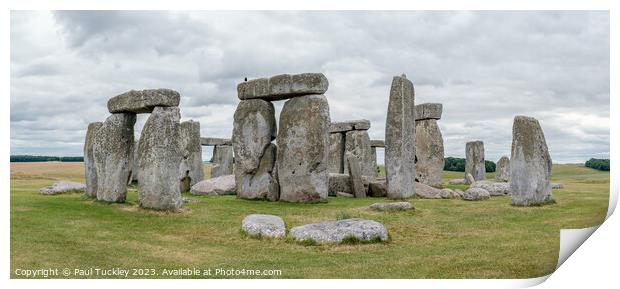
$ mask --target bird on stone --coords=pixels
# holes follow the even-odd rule
[[[247,82],[247,77],[245,77],[244,81]]]

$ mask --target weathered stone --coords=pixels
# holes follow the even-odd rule
[[[408,202],[392,202],[390,203],[375,203],[369,206],[370,209],[381,211],[399,211],[412,209],[414,207]]]
[[[336,195],[338,197],[352,198],[355,197],[353,194],[342,192],[337,192]]]
[[[345,132],[355,130],[368,130],[370,127],[370,121],[368,120],[363,119],[361,120],[353,120],[341,122],[334,122],[330,124],[330,128],[329,129],[330,133]]]
[[[188,192],[192,186],[204,179],[202,155],[202,148],[200,138],[200,123],[191,120],[180,123],[180,143],[182,155],[182,160],[179,168],[180,192]]]
[[[345,151],[344,134],[340,133],[329,133],[329,148],[328,169],[329,173],[344,173],[344,153]]]
[[[496,166],[495,178],[497,181],[508,182],[509,182],[510,178],[510,162],[508,157],[507,156],[503,156],[497,161]]]
[[[552,163],[548,150],[543,131],[539,123],[535,118],[523,116],[515,116],[513,126],[513,136],[510,163],[510,182],[513,205],[537,205],[552,202],[551,184],[550,182]]]
[[[467,184],[467,181],[464,179],[452,179],[447,182],[451,185],[462,185]]]
[[[552,183],[551,186],[552,184],[552,189],[562,189],[564,188],[563,185],[564,184],[558,183]]]
[[[440,103],[424,103],[415,106],[416,117],[416,121],[421,120],[432,119],[436,120],[441,119],[442,113],[442,104]]]
[[[51,186],[40,189],[40,193],[47,195],[52,195],[64,193],[70,193],[74,192],[76,193],[81,192],[85,192],[87,186],[85,184],[69,181],[58,181]]]
[[[93,147],[97,179],[97,199],[101,201],[112,202],[124,202],[126,199],[128,178],[129,180],[130,167],[134,141],[134,132],[133,128],[136,120],[136,115],[132,113],[115,113],[108,117],[99,129],[95,132]]]
[[[262,99],[272,101],[285,99],[312,94],[322,94],[327,91],[329,84],[327,78],[321,73],[305,73],[293,75],[284,74],[266,78],[255,79],[238,84],[237,89],[239,99],[243,100],[254,99]]]
[[[378,176],[379,172],[379,170],[377,164],[377,158],[376,147],[372,147],[372,145],[370,150],[371,152],[371,166],[373,169],[374,174],[370,175],[375,177]]]
[[[463,191],[459,189],[455,189],[454,192],[457,196],[458,194],[458,198],[462,198],[464,194],[464,192]]]
[[[285,103],[280,115],[280,128],[277,139],[278,147],[277,165],[280,185],[280,200],[291,202],[326,202],[328,193],[328,172],[327,167],[329,151],[329,134],[328,130],[330,122],[329,108],[327,100],[324,95],[308,95],[290,99]]]
[[[84,155],[85,180],[86,184],[85,195],[91,198],[96,198],[97,192],[97,175],[95,163],[93,145],[96,132],[104,123],[99,122],[94,122],[89,124],[87,129],[83,151]]]
[[[138,149],[139,139],[135,139],[134,141],[132,159],[131,166],[131,170],[129,183],[137,183],[139,180],[139,174],[138,157],[139,159]]]
[[[484,200],[489,199],[490,195],[489,192],[484,189],[480,188],[469,188],[464,192],[462,196],[463,200],[472,201]]]
[[[444,150],[442,134],[436,120],[434,119],[426,119],[424,120],[416,121],[416,135],[415,139],[416,153],[416,180],[425,184],[436,187],[441,186],[442,182],[442,176],[444,165]]]
[[[183,155],[180,139],[180,113],[178,107],[156,107],[144,125],[139,142],[139,155],[138,164],[140,173],[139,190],[139,202],[142,207],[161,210],[175,210],[181,207],[182,203],[179,182],[179,170]]]
[[[445,188],[440,191],[441,198],[448,199],[460,198],[461,196],[456,192],[450,189],[446,188]]]
[[[465,173],[465,184],[472,184],[476,182],[476,181],[473,176],[469,173]]]
[[[364,187],[362,180],[361,168],[360,166],[359,159],[351,153],[346,153],[346,156],[351,185],[353,192],[356,198],[366,197],[366,190]]]
[[[345,154],[350,153],[354,155],[359,161],[361,170],[361,174],[365,176],[376,176],[377,174],[375,166],[373,164],[373,160],[372,151],[370,145],[370,139],[367,131],[350,131],[346,133],[345,140]],[[346,175],[348,172],[348,167],[345,157],[344,172]]]
[[[387,190],[386,179],[384,178],[374,178],[371,180],[369,180],[368,192],[368,196],[373,197],[383,197],[387,196]]]
[[[415,170],[415,115],[414,88],[412,83],[404,76],[394,76],[391,87],[388,108],[386,123],[385,142],[386,147],[385,152],[385,167],[387,179],[388,193],[388,198],[395,199],[400,199],[412,197],[416,194],[414,185],[416,173]]]
[[[310,224],[294,227],[290,231],[290,235],[297,241],[312,241],[319,244],[334,243],[341,243],[346,239],[353,238],[364,242],[387,241],[388,237],[388,232],[384,225],[376,221],[360,219],[355,218],[336,221],[329,221],[318,223]]]
[[[276,136],[275,110],[272,103],[258,99],[241,100],[234,115],[233,132],[232,138],[235,160],[234,171],[236,182],[237,197],[247,199],[265,199],[273,201],[279,200],[279,189],[275,164],[277,149],[271,142]]]
[[[225,175],[233,174],[233,163],[234,159],[233,152],[233,145],[218,145],[213,148],[212,168],[211,171],[211,177],[217,177]]]
[[[385,143],[384,140],[370,140],[370,146],[373,147],[380,147],[384,148],[385,147]]]
[[[151,113],[155,107],[175,107],[179,105],[180,98],[180,94],[174,90],[166,89],[149,89],[140,91],[132,90],[116,96],[108,100],[107,106],[110,113],[116,113],[127,112],[132,113]]]
[[[508,183],[504,182],[497,182],[482,180],[484,181],[476,181],[475,183],[471,184],[470,188],[482,188],[489,192],[490,196],[498,196],[509,195],[510,193],[510,186]]]
[[[328,173],[328,195],[335,196],[339,192],[351,193],[352,192],[350,176],[348,174],[344,174]]]
[[[475,181],[481,180],[485,180],[485,166],[484,149],[484,145],[482,141],[474,141],[466,143],[466,156],[465,175],[470,174],[472,175]]]
[[[278,216],[272,215],[256,214],[252,214],[245,217],[242,222],[242,230],[251,236],[260,237],[279,238],[285,236],[285,224],[282,218]]]
[[[275,144],[269,143],[260,159],[259,167],[251,173],[246,173],[240,170],[243,169],[235,167],[235,178],[237,194],[238,197],[244,199],[262,199],[272,201],[277,201],[279,198],[279,187],[277,179],[276,162],[277,148]]]
[[[421,198],[432,199],[438,199],[442,198],[441,195],[441,190],[427,185],[419,182],[415,182],[415,185],[416,195]]]
[[[209,179],[201,181],[192,186],[189,193],[196,195],[209,195],[213,196],[226,195],[236,195],[236,190],[235,179],[234,175],[230,174]]]
[[[221,138],[207,137],[201,137],[201,145],[206,146],[215,146],[226,145],[231,146],[232,144],[232,139]]]

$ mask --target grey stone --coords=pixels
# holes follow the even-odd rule
[[[447,182],[451,185],[462,185],[467,184],[467,181],[464,179],[452,179]]]
[[[341,243],[348,238],[354,238],[364,242],[378,241],[388,241],[388,232],[384,225],[375,221],[354,218],[336,221],[329,221],[318,223],[310,224],[294,227],[290,231],[290,235],[297,241],[313,241],[319,244],[336,243]]]
[[[336,195],[338,197],[352,198],[355,197],[353,194],[342,192],[337,192]]]
[[[209,195],[213,196],[226,195],[236,195],[236,188],[235,179],[234,175],[230,174],[209,179],[201,181],[192,186],[189,193],[196,195]]]
[[[385,146],[385,141],[383,140],[370,140],[370,143],[371,147],[380,147],[384,148]]]
[[[235,162],[233,170],[235,174],[237,197],[247,199],[265,199],[273,201],[279,200],[279,188],[277,180],[277,170],[275,166],[277,147],[270,142],[275,139],[277,130],[275,119],[275,112],[273,104],[264,100],[254,99],[250,100],[241,100],[234,114],[233,133],[232,139],[234,152]]]
[[[97,175],[97,199],[101,201],[110,202],[125,202],[127,193],[127,185],[129,178],[131,159],[134,142],[134,132],[133,128],[136,120],[136,115],[132,113],[115,113],[108,117],[101,127],[96,131],[94,139],[93,147],[96,171]]]
[[[290,202],[326,202],[328,193],[328,172],[327,167],[329,151],[329,126],[330,122],[329,105],[324,95],[308,95],[290,99],[285,103],[280,115],[280,128],[277,139],[278,149],[277,164],[280,187],[280,200]]]
[[[200,138],[200,123],[191,120],[180,123],[180,143],[182,155],[182,160],[179,168],[180,192],[188,192],[192,186],[204,179],[202,155],[202,148]]]
[[[441,198],[448,199],[460,198],[461,196],[456,192],[450,189],[446,188],[445,188],[440,191]]]
[[[476,181],[473,176],[469,173],[466,173],[465,176],[465,184],[472,184],[476,182]]]
[[[129,183],[137,183],[139,180],[139,174],[138,157],[139,159],[138,149],[139,139],[135,139],[134,141],[132,158],[130,159],[132,160],[131,165],[131,170]]]
[[[116,96],[108,100],[107,106],[110,113],[116,113],[127,112],[132,113],[151,113],[156,106],[165,107],[175,107],[179,105],[180,99],[180,94],[173,90],[161,88],[163,89],[150,89],[138,91],[132,90]]]
[[[464,192],[463,191],[459,189],[455,189],[454,192],[457,196],[458,194],[458,198],[462,198],[464,194]]]
[[[370,209],[381,211],[399,211],[412,209],[414,207],[408,202],[392,202],[390,203],[375,203],[369,206]]]
[[[376,168],[374,165],[372,152],[370,144],[370,139],[367,131],[350,131],[346,133],[345,140],[345,154],[350,153],[354,155],[359,161],[361,170],[361,174],[365,176],[377,176]],[[346,175],[348,172],[348,166],[345,157],[344,172]]]
[[[508,157],[507,156],[503,156],[497,161],[496,166],[495,178],[497,181],[508,182],[509,182],[510,178],[510,162]]]
[[[285,236],[285,224],[282,218],[278,216],[272,215],[256,214],[252,214],[245,217],[242,222],[242,230],[251,236],[261,237],[278,238]]]
[[[334,122],[330,124],[330,133],[343,132],[345,132],[355,130],[368,130],[370,127],[370,121],[365,119],[360,119],[362,120],[354,120],[339,122]]]
[[[442,104],[440,103],[424,103],[415,106],[416,117],[416,121],[421,120],[432,119],[436,120],[441,119],[442,113]]]
[[[485,180],[485,166],[484,149],[484,145],[482,141],[474,141],[466,143],[466,156],[465,175],[470,174],[472,175],[475,181],[481,180]]]
[[[563,185],[564,184],[558,183],[552,183],[551,186],[552,184],[552,189],[562,189],[564,188]]]
[[[480,188],[469,188],[464,192],[462,196],[463,200],[472,201],[484,200],[489,199],[490,195],[489,192],[484,189]]]
[[[415,185],[416,195],[421,198],[430,199],[440,199],[442,198],[441,194],[441,190],[427,185],[419,182],[415,182]]]
[[[425,184],[436,187],[441,186],[442,182],[442,176],[444,165],[444,148],[442,135],[439,127],[435,119],[426,119],[424,120],[416,121],[416,135],[415,139],[416,153],[416,180]]]
[[[378,176],[379,172],[377,164],[377,156],[376,147],[372,147],[372,145],[370,150],[371,152],[371,166],[373,170],[373,174],[370,176],[374,176],[374,177]]]
[[[330,133],[329,138],[329,148],[328,169],[329,173],[344,173],[344,153],[345,147],[344,138],[344,134],[340,133]]]
[[[395,199],[402,199],[412,197],[416,194],[414,185],[416,173],[415,170],[415,115],[414,88],[412,82],[404,77],[394,76],[392,83],[390,93],[386,123],[385,142],[385,167],[387,179],[388,193],[388,198]]]
[[[351,153],[346,153],[346,156],[348,168],[348,172],[350,177],[351,185],[354,194],[356,198],[361,198],[366,197],[366,190],[364,187],[362,180],[361,168],[360,166],[359,159]]]
[[[384,178],[374,178],[369,180],[368,191],[368,196],[373,197],[383,197],[387,196],[387,190],[386,179]]]
[[[60,194],[62,193],[83,192],[87,189],[85,184],[69,181],[57,181],[51,186],[40,189],[40,194],[51,195]]]
[[[348,174],[344,174],[328,173],[328,195],[335,196],[339,192],[351,193],[352,192],[350,176]]]
[[[512,198],[512,204],[525,206],[532,205],[537,205],[552,202],[552,189],[550,181],[551,176],[552,162],[548,150],[543,131],[539,123],[535,118],[523,116],[515,116],[513,126],[513,136],[510,163],[510,182]]]
[[[212,162],[211,177],[217,177],[225,175],[233,174],[233,164],[234,160],[233,151],[233,145],[218,145],[213,148],[213,157]]]
[[[312,94],[322,94],[327,91],[329,84],[327,78],[321,73],[303,73],[294,75],[284,74],[275,76],[268,78],[264,78],[256,79],[241,83],[237,87],[238,96],[240,100],[255,99],[262,99],[272,101],[285,99]]]
[[[510,193],[510,186],[508,183],[504,182],[497,182],[489,181],[483,180],[485,181],[476,181],[475,183],[471,184],[470,188],[480,188],[484,189],[489,192],[491,196],[498,196],[509,195]]]
[[[91,198],[96,198],[97,192],[97,175],[95,163],[93,145],[96,132],[104,123],[98,122],[94,122],[89,124],[87,129],[83,151],[84,155],[85,179],[86,184],[85,195]]]
[[[147,120],[143,128],[138,146],[139,155],[138,162],[140,177],[138,193],[140,205],[145,208],[161,210],[175,210],[181,207],[182,203],[179,181],[179,170],[183,155],[180,139],[180,112],[178,107],[156,107]]]
[[[213,146],[226,145],[231,146],[232,144],[232,139],[221,138],[209,137],[201,137],[201,145],[206,146]]]

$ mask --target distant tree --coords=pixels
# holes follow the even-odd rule
[[[465,171],[465,167],[466,159],[462,158],[461,158],[448,157],[444,159],[444,170],[447,171],[452,171],[463,172]],[[496,164],[494,162],[490,161],[485,161],[485,171],[488,172],[495,172],[496,168]]]
[[[496,165],[495,163],[491,161],[485,160],[485,171],[488,172],[495,172],[496,170]]]
[[[66,157],[46,156],[24,155],[11,155],[10,158],[10,162],[46,162],[51,161],[72,162],[83,162],[83,157]]]
[[[599,170],[605,171],[609,171],[610,169],[610,160],[608,159],[598,159],[592,158],[586,162],[584,166]]]

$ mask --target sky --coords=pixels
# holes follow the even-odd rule
[[[604,11],[530,11],[526,12],[418,11],[247,12],[243,11],[11,11],[11,91],[10,100],[11,154],[81,156],[88,122],[104,121],[109,114],[106,105],[109,98],[132,89],[169,88],[181,92],[181,121],[192,119],[201,122],[201,136],[231,137],[234,111],[239,101],[235,88],[245,77],[252,79],[286,73],[321,72],[329,79],[329,89],[325,94],[329,102],[332,122],[366,118],[371,121],[370,139],[383,139],[390,85],[393,76],[405,73],[415,86],[415,103],[438,102],[443,104],[443,117],[438,122],[443,135],[446,156],[464,157],[466,141],[484,141],[486,159],[496,161],[503,155],[510,155],[513,119],[516,114],[537,117],[543,129],[552,159],[557,163],[577,163],[592,158],[608,158],[610,138],[609,13]],[[137,137],[149,114],[139,114],[135,130]],[[212,148],[203,147],[203,157],[210,160]],[[277,118],[284,101],[275,102]],[[382,164],[383,156],[379,150],[378,161]]]

